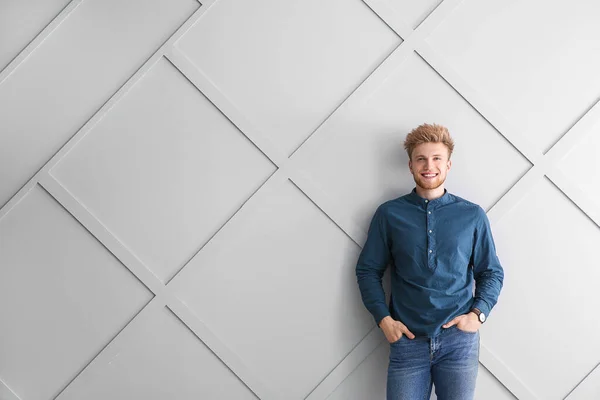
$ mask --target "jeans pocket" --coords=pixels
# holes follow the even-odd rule
[[[470,332],[472,331],[466,331],[462,330],[456,326],[456,330],[463,333],[473,335],[478,333],[478,331]]]
[[[404,335],[402,335],[399,339],[395,341],[390,343],[390,345],[393,345],[398,343],[403,339]]]

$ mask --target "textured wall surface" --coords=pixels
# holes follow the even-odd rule
[[[408,192],[414,185],[401,144],[407,131],[424,122],[445,124],[457,142],[446,189],[481,205],[487,211],[506,276],[501,299],[482,328],[477,400],[540,399],[594,400],[600,398],[600,296],[600,263],[596,251],[600,243],[600,24],[600,3],[591,1],[365,0],[210,0],[200,3],[195,0],[0,0],[0,347],[0,400],[84,399],[286,399],[384,400],[389,345],[360,300],[354,269],[373,212],[380,203]]]

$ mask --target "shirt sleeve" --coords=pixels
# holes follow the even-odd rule
[[[472,261],[476,286],[474,301],[472,307],[478,309],[488,316],[491,310],[497,302],[501,290],[503,285],[504,272],[497,255],[496,250],[488,217],[483,209],[479,206],[480,216],[475,231],[474,245],[472,255]]]
[[[374,215],[370,224],[367,239],[360,254],[356,267],[356,272],[357,280],[363,303],[368,310],[373,316],[378,326],[383,318],[390,315],[388,306],[386,304],[385,295],[382,284],[382,278],[389,262],[391,258],[389,247],[385,220],[382,206],[379,206]]]

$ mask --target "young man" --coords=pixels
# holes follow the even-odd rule
[[[443,186],[452,164],[450,158],[455,145],[446,127],[424,123],[409,133],[404,143],[409,159],[409,168],[417,185],[410,193],[384,203],[377,208],[370,225],[367,239],[356,266],[356,274],[363,302],[391,345],[387,381],[387,400],[404,400],[429,399],[434,383],[438,400],[473,400],[478,367],[479,349],[479,329],[496,303],[503,285],[504,272],[497,256],[488,218],[480,206],[450,193]],[[388,264],[391,264],[391,293],[389,307],[386,303],[381,280]]]

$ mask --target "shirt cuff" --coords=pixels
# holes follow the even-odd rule
[[[376,325],[380,328],[379,324],[386,316],[390,316],[389,310],[386,308],[382,308],[381,310],[377,310],[375,313],[374,317]]]
[[[471,307],[471,309],[476,308],[480,310],[486,317],[486,318],[489,316],[490,308],[487,303],[484,300],[480,299],[475,299]]]

